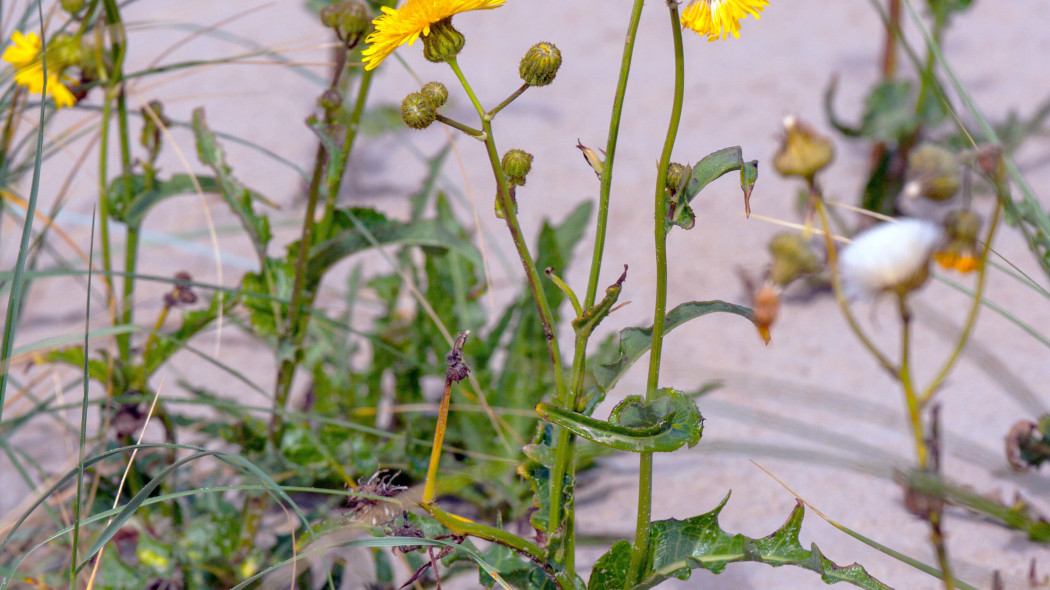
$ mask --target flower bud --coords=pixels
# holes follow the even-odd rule
[[[525,151],[517,149],[512,149],[505,153],[501,162],[503,169],[509,183],[514,186],[523,186],[526,182],[526,176],[531,168],[533,156]]]
[[[359,0],[346,0],[323,7],[320,12],[320,18],[323,25],[334,30],[338,38],[344,42],[348,49],[356,46],[370,26],[370,17],[368,7]]]
[[[439,108],[447,102],[448,96],[448,91],[444,84],[435,81],[431,81],[424,85],[421,90],[422,94],[428,97],[436,108]]]
[[[811,183],[816,174],[830,163],[834,156],[834,147],[830,139],[822,135],[809,125],[792,116],[788,116],[783,120],[784,130],[779,148],[774,157],[774,167],[782,176],[799,176]]]
[[[955,155],[945,148],[929,143],[924,143],[911,150],[909,156],[904,195],[912,198],[921,197],[934,201],[945,201],[957,193],[961,184],[961,178],[958,161]]]
[[[604,162],[601,156],[594,150],[583,145],[578,138],[578,143],[576,147],[581,150],[588,164],[594,170],[600,181],[604,170]]]
[[[947,238],[946,245],[935,254],[934,258],[943,268],[955,270],[962,273],[968,273],[977,269],[979,265],[979,259],[976,252],[978,234],[980,227],[980,218],[970,210],[956,210],[951,212],[945,217],[944,224],[945,234]]]
[[[667,191],[673,195],[682,187],[684,182],[688,179],[691,174],[691,170],[688,166],[678,163],[671,162],[668,167],[665,186]]]
[[[430,98],[420,92],[414,92],[406,96],[403,100],[401,106],[401,113],[402,119],[406,125],[414,129],[424,129],[435,121],[437,114],[436,109]]]
[[[423,37],[424,47],[424,57],[429,61],[437,63],[444,62],[457,56],[465,45],[465,37],[454,27],[450,16],[431,25],[429,34]]]
[[[342,104],[343,98],[339,91],[333,88],[328,88],[317,99],[317,105],[329,113],[339,108]]]
[[[75,15],[81,11],[85,4],[84,0],[61,0],[61,5],[62,9],[71,15]]]
[[[775,285],[783,287],[798,278],[820,272],[823,266],[821,260],[813,250],[807,240],[797,233],[793,232],[782,232],[775,235],[770,242],[768,247],[773,259],[770,271],[770,280]]]
[[[1006,170],[1002,146],[993,145],[991,146],[983,146],[978,150],[975,158],[978,169],[985,178],[998,188],[1003,186],[1006,180]]]
[[[554,44],[547,42],[541,42],[532,46],[521,60],[519,67],[519,73],[522,80],[529,86],[543,86],[548,85],[554,80],[562,62],[561,52]]]

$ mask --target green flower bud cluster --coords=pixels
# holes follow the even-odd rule
[[[323,25],[334,30],[338,38],[343,41],[348,49],[355,47],[360,41],[369,28],[371,20],[368,7],[365,3],[359,0],[346,0],[323,7],[320,12],[320,18]]]
[[[425,129],[437,119],[437,109],[444,105],[448,97],[448,92],[445,86],[439,82],[428,82],[420,91],[411,93],[404,98],[401,105],[401,113],[402,119],[406,125],[414,129]]]
[[[509,184],[513,186],[522,186],[526,184],[526,176],[531,169],[533,158],[531,154],[519,149],[513,149],[506,152],[503,157],[501,163]]]
[[[429,34],[423,37],[424,47],[424,57],[429,61],[436,63],[446,62],[456,57],[462,50],[465,45],[465,37],[458,30],[453,27],[451,17],[449,17],[431,25]]]

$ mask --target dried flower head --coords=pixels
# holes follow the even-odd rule
[[[846,296],[852,299],[875,296],[888,291],[903,293],[919,288],[928,276],[928,267],[932,254],[943,239],[943,233],[938,225],[924,220],[914,219],[904,219],[899,221],[880,224],[858,235],[848,247],[843,250],[839,263],[839,271]]]
[[[725,40],[728,34],[732,34],[735,38],[739,38],[740,20],[750,15],[758,19],[763,9],[769,4],[768,0],[695,0],[681,13],[681,22],[683,26],[703,35],[707,35],[709,42],[720,40]]]
[[[504,0],[409,0],[399,8],[382,7],[383,14],[373,20],[374,30],[365,41],[370,45],[362,53],[368,70],[374,69],[399,46],[406,44],[410,46],[421,36],[426,37],[431,34],[431,28],[459,13],[474,10],[492,9],[503,5]]]

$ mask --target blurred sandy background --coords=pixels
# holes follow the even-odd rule
[[[734,494],[722,514],[723,529],[761,537],[780,525],[796,502],[791,494],[750,462],[762,464],[833,519],[893,548],[932,563],[925,524],[906,513],[891,471],[913,461],[898,389],[854,339],[829,297],[787,300],[769,347],[737,316],[709,317],[674,331],[668,338],[662,383],[688,391],[716,378],[725,385],[699,404],[707,420],[704,440],[695,449],[657,457],[654,518],[685,517],[712,509],[730,489]],[[793,221],[795,184],[775,176],[770,165],[782,117],[793,113],[827,131],[820,101],[830,77],[839,76],[838,110],[847,120],[859,118],[862,98],[877,76],[881,34],[878,17],[868,2],[774,1],[759,21],[745,20],[741,38],[720,44],[686,33],[687,100],[674,160],[690,163],[719,148],[741,144],[746,159],[760,159],[760,177],[751,201],[754,214]],[[545,217],[561,219],[580,202],[597,198],[598,182],[575,148],[576,141],[603,148],[630,1],[510,0],[499,10],[461,15],[455,21],[469,41],[459,60],[483,103],[492,106],[518,86],[517,61],[534,41],[552,41],[563,51],[564,65],[553,86],[529,91],[495,120],[500,150],[518,146],[537,156],[527,185],[517,192],[524,226],[534,231]],[[305,169],[311,161],[316,139],[302,122],[311,112],[329,57],[325,35],[300,0],[135,2],[127,7],[132,71],[142,68],[189,32],[186,23],[210,25],[303,64],[301,71],[261,63],[222,65],[146,80],[130,93],[132,107],[156,96],[175,121],[188,121],[193,108],[204,104],[211,128],[256,142]],[[1018,491],[1045,511],[1050,487],[1044,475],[1012,475],[1003,461],[1003,437],[1013,423],[1047,410],[1048,350],[1020,329],[984,309],[971,348],[942,393],[946,474],[982,493],[997,491],[1009,500]],[[631,269],[621,301],[633,301],[604,323],[607,330],[651,323],[652,260],[651,205],[655,166],[667,123],[672,76],[667,14],[662,2],[648,2],[639,33],[615,173],[610,230],[602,284],[611,283],[626,263]],[[1050,80],[1042,63],[1050,50],[1042,2],[981,0],[950,29],[944,51],[983,111],[996,121],[1014,109],[1027,116],[1050,94]],[[759,273],[766,261],[765,244],[778,227],[743,215],[739,187],[731,176],[714,184],[695,203],[696,229],[673,232],[669,303],[715,298],[747,303],[736,269]],[[448,139],[438,126],[425,131],[361,139],[354,154],[341,202],[374,205],[397,214],[425,171],[417,151],[433,155]],[[1030,561],[1036,559],[1040,575],[1050,574],[1050,552],[1007,530],[951,509],[946,517],[949,546],[960,579],[988,589],[993,568],[1002,570],[1009,588],[1026,588]],[[140,268],[158,276],[189,269],[203,283],[219,280],[198,196],[173,199],[150,214]],[[505,228],[491,215],[493,185],[480,143],[457,137],[458,159],[447,164],[443,181],[465,221],[477,203],[498,301],[521,277]],[[630,536],[634,526],[636,458],[622,455],[583,476],[579,522],[582,534]],[[856,560],[882,581],[898,589],[937,588],[935,580],[860,544],[808,513],[801,538],[841,565]],[[919,300],[916,363],[922,381],[939,365],[966,310],[966,299],[942,284],[930,283]],[[72,280],[36,282],[18,343],[82,331],[83,286]],[[452,117],[470,123],[472,111],[447,68],[424,62],[419,46],[398,51],[412,71],[390,60],[383,66],[369,104],[395,103],[421,81],[440,80],[450,86]],[[293,169],[226,142],[236,176],[281,204],[280,219],[294,219],[303,204],[303,178]],[[783,589],[824,587],[811,571],[734,563],[719,577],[698,570],[689,581],[668,583],[666,588]],[[1047,300],[1001,274],[991,272],[987,297],[1041,331],[1050,328]],[[853,204],[864,181],[868,152],[862,145],[839,142],[836,162],[823,179],[827,194]],[[85,250],[97,179],[91,165],[77,178],[59,223]],[[220,357],[270,390],[273,357],[230,330]],[[240,384],[216,388],[229,377],[185,358],[164,376],[169,386],[184,377],[261,404],[266,402]],[[247,49],[229,39],[204,36],[162,58],[162,63],[241,54]],[[247,243],[234,235],[222,236],[222,283],[233,286],[254,264]],[[1016,156],[1020,166],[1046,203],[1048,142],[1041,134]],[[893,305],[859,306],[858,314],[886,350],[897,350]],[[1005,227],[994,244],[998,252],[1047,284],[1017,234]],[[51,450],[56,461],[69,457],[49,426],[11,442]],[[582,290],[591,247],[588,235],[564,279]],[[23,499],[17,480],[5,474],[0,513]],[[199,171],[189,130],[174,129],[174,139],[193,169]],[[7,216],[2,246],[5,269],[14,260],[16,228]],[[618,386],[621,396],[641,391],[645,368],[636,368]],[[152,317],[161,287],[143,289],[140,318]],[[48,208],[64,178],[45,177],[40,208]],[[232,219],[216,196],[207,203],[220,228]],[[163,160],[167,172],[181,172],[184,166],[169,142]],[[63,168],[79,154],[76,144],[46,166]],[[70,110],[55,118],[59,128],[91,115]],[[331,283],[327,297],[336,306],[341,285]],[[593,561],[600,549],[584,548],[581,562]],[[196,346],[209,351],[215,343],[206,336]],[[977,207],[987,213],[990,201],[982,196]],[[278,231],[292,240],[294,225]],[[5,0],[15,13],[24,2]]]

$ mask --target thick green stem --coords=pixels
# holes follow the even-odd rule
[[[585,298],[584,309],[589,308],[594,304],[597,292],[606,236],[614,162],[618,140],[618,135],[629,74],[633,57],[633,49],[642,11],[644,0],[635,0],[633,5],[622,56],[619,77],[614,97],[607,140],[605,158],[600,187],[598,212],[596,223],[596,232],[589,279]]]
[[[656,254],[656,287],[653,330],[649,369],[646,391],[646,400],[651,401],[658,396],[659,377],[667,306],[667,271],[668,197],[666,187],[666,177],[681,118],[684,95],[684,54],[681,28],[677,1],[667,0],[674,45],[675,82],[671,115],[658,168],[654,202],[654,234]],[[638,512],[630,569],[627,578],[627,588],[639,583],[644,575],[649,544],[652,497],[652,453],[640,453]]]

